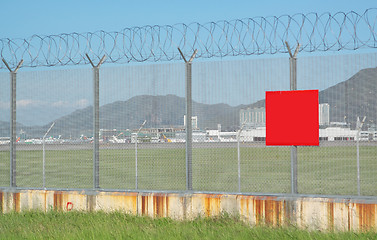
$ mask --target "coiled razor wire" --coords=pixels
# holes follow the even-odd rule
[[[288,15],[277,17],[259,17],[228,21],[219,21],[202,24],[196,23],[159,26],[149,26],[126,28],[118,32],[109,32],[101,31],[93,32],[64,34],[45,36],[34,35],[26,39],[0,39],[0,57],[6,59],[10,67],[16,67],[20,60],[24,60],[23,66],[33,67],[46,66],[88,64],[87,54],[93,59],[100,59],[106,54],[106,63],[150,62],[179,60],[181,56],[177,48],[181,49],[184,54],[190,55],[198,48],[197,58],[204,58],[284,53],[287,53],[286,41],[292,46],[300,42],[300,51],[310,52],[323,51],[355,50],[361,48],[377,48],[377,40],[376,26],[377,18],[377,8],[371,8],[360,14],[352,11],[347,13],[339,12],[334,14],[326,13],[320,15],[316,13]],[[1,62],[0,69],[6,68]]]

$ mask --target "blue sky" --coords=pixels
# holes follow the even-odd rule
[[[368,8],[377,7],[376,0],[362,0],[358,1],[350,0],[317,0],[313,1],[297,0],[290,1],[272,0],[259,1],[247,0],[238,1],[212,0],[169,1],[163,0],[130,0],[126,1],[116,0],[67,0],[63,1],[43,0],[25,0],[7,1],[3,0],[1,4],[0,38],[27,38],[34,34],[47,35],[76,32],[81,33],[101,30],[108,31],[117,31],[127,27],[151,25],[171,25],[177,23],[187,23],[196,22],[203,23],[220,20],[229,20],[261,16],[279,16],[288,14],[316,12],[320,13],[327,12],[334,13],[340,11],[346,12],[353,11],[361,13]]]
[[[347,12],[352,11],[362,13],[369,8],[377,7],[375,0],[355,1],[344,0],[340,1],[224,1],[220,0],[214,1],[100,1],[96,0],[86,1],[30,1],[22,0],[20,1],[4,1],[1,5],[0,38],[27,38],[33,35],[50,35],[75,32],[80,33],[99,31],[118,31],[129,27],[151,25],[172,25],[178,23],[190,23],[195,22],[204,23],[221,20],[230,20],[261,16],[265,17],[299,13]],[[278,55],[279,59],[266,59],[272,55],[250,56],[257,61],[246,62],[237,58],[227,58],[231,63],[210,62],[195,63],[193,70],[193,97],[195,101],[211,104],[225,103],[235,106],[241,104],[249,104],[264,98],[264,92],[268,90],[289,90],[288,55]],[[58,67],[24,68],[19,70],[17,88],[17,120],[27,125],[43,125],[75,110],[92,105],[91,69],[89,65],[82,65],[78,68],[70,69]],[[136,63],[113,68],[113,64],[105,64],[101,69],[101,80],[100,105],[120,100],[124,101],[141,94],[160,95],[173,94],[184,97],[184,69],[182,63],[163,63],[157,67],[149,62],[148,66]],[[303,89],[324,89],[337,83],[346,80],[362,68],[375,66],[377,61],[374,48],[366,50],[373,54],[361,63],[356,56],[320,59],[322,58],[304,60],[305,54],[300,54],[301,58],[299,64],[303,64],[298,73],[298,88]],[[9,121],[9,72],[0,70],[0,121]],[[336,68],[335,72],[326,70],[330,65]],[[317,65],[317,69],[312,68],[313,63]],[[235,79],[239,84],[234,84]]]

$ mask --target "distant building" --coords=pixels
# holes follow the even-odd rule
[[[246,126],[251,128],[264,127],[266,126],[266,118],[265,109],[266,108],[263,107],[259,108],[251,108],[241,109],[239,115],[240,113],[240,126],[245,123]],[[319,104],[319,125],[324,126],[329,126],[330,124],[330,107],[328,103],[322,103],[324,104]]]
[[[19,135],[20,139],[25,140],[27,139],[27,136],[25,130],[24,132],[22,128],[19,133]]]
[[[240,126],[245,123],[246,126],[251,127],[262,127],[266,125],[266,121],[265,108],[263,107],[259,108],[251,108],[241,109],[240,112]]]
[[[323,104],[319,104],[319,125],[322,126],[326,126],[330,125],[330,107],[328,103],[321,103]]]
[[[99,134],[100,138],[103,139],[107,139],[113,136],[119,135],[118,134],[116,129],[100,129]]]
[[[192,116],[192,129],[198,129],[198,117],[196,116]],[[186,126],[186,115],[184,115],[184,126]]]
[[[149,136],[166,137],[171,137],[175,136],[175,133],[184,131],[184,128],[180,127],[161,127],[159,128],[144,128],[139,132]],[[138,130],[136,129],[133,131],[135,132]]]

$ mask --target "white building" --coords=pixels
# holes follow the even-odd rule
[[[356,141],[357,130],[351,130],[350,128],[331,127],[324,129],[319,129],[319,137],[321,141]],[[264,127],[245,129],[241,132],[240,137],[240,141],[245,142],[258,142],[266,140],[266,128]],[[237,132],[220,132],[217,130],[207,130],[207,138],[211,141],[227,142],[232,141],[236,141]],[[372,139],[374,135],[372,136],[368,134],[365,138],[362,131],[360,140]],[[377,131],[376,134],[377,137]]]
[[[265,141],[266,139],[266,128],[264,127],[257,127],[259,128],[251,129],[246,129],[241,132],[240,137],[240,141],[245,142],[256,142]]]
[[[251,108],[241,109],[239,114],[240,116],[240,126],[245,123],[246,126],[251,127],[258,127],[265,126],[266,122],[266,119],[265,108],[263,107],[259,108]]]
[[[325,125],[326,126],[330,125],[330,107],[328,103],[321,103],[323,104],[319,104],[319,125],[321,126]]]
[[[361,131],[360,134],[360,141],[377,141],[377,131],[371,130],[367,130],[369,131]]]
[[[331,127],[330,127],[323,129],[319,129],[319,136],[320,140],[329,141],[355,141],[356,139],[357,130],[352,130],[349,128]]]
[[[246,126],[254,128],[258,127],[262,127],[266,126],[266,118],[265,109],[266,108],[263,107],[259,108],[251,108],[241,109],[239,115],[240,122],[240,126],[245,123]],[[327,103],[321,103],[323,104],[319,104],[319,125],[322,126],[329,126],[330,124],[330,105]]]
[[[198,129],[198,117],[196,116],[192,116],[192,129]],[[186,126],[186,115],[184,115],[184,126]]]

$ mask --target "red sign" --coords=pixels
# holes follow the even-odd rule
[[[319,109],[318,90],[300,90],[298,91],[276,91],[266,92],[266,145],[305,145],[307,146],[312,145],[319,146]]]

